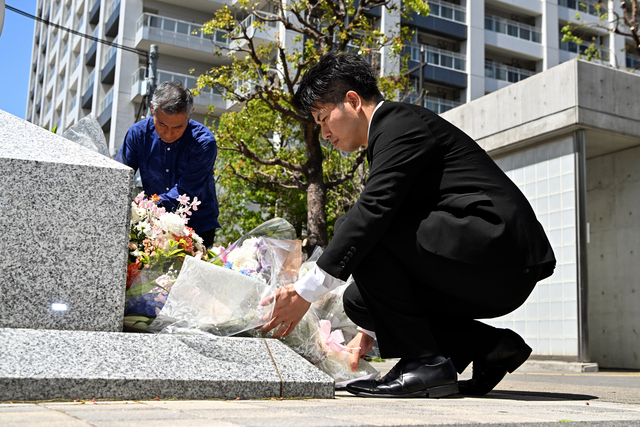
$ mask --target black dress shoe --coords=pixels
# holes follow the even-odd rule
[[[427,365],[416,359],[401,359],[384,378],[378,381],[358,381],[347,385],[346,389],[351,393],[361,397],[397,397],[401,398],[416,397],[429,397],[433,398],[447,396],[458,393],[457,378],[457,373],[453,364],[450,359],[434,365]]]
[[[473,371],[472,380],[459,381],[459,393],[465,395],[483,396],[490,392],[504,377],[508,372],[511,373],[524,363],[531,354],[532,350],[519,335],[509,329],[505,329],[502,338],[490,353],[480,359],[473,361]]]

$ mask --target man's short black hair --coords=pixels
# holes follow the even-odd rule
[[[378,103],[384,99],[378,88],[376,72],[371,66],[356,55],[332,51],[326,54],[313,66],[302,77],[299,87],[292,100],[293,105],[301,114],[309,115],[312,108],[317,108],[317,102],[337,104],[342,103],[347,92],[353,90],[366,102]]]

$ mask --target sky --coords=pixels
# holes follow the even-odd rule
[[[24,119],[26,112],[26,106],[29,89],[29,77],[35,21],[10,10],[5,10],[4,24],[0,38],[0,81],[3,82],[0,91],[0,109]],[[35,16],[37,0],[5,0],[6,4]]]

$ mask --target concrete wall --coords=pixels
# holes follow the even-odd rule
[[[640,176],[640,146],[591,159],[587,163],[587,213],[590,226],[590,242],[587,247],[588,263],[588,305],[591,357],[600,367],[640,369]]]

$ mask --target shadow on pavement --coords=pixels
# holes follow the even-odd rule
[[[581,394],[559,393],[545,392],[523,391],[494,390],[484,397],[495,399],[503,399],[529,401],[550,401],[567,400],[571,401],[588,400],[595,400],[599,398],[597,396]]]

